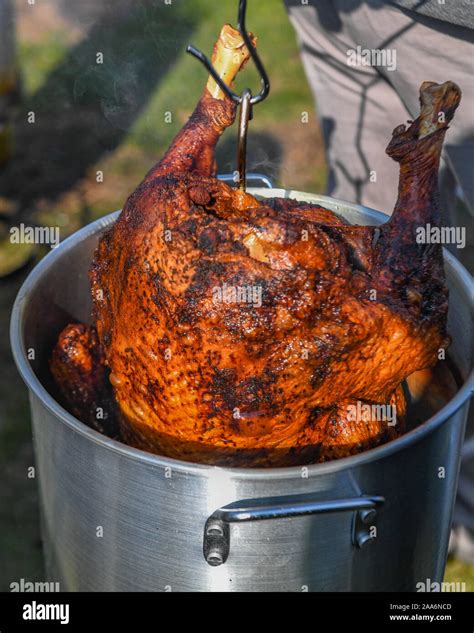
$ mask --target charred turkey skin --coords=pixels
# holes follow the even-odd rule
[[[449,342],[446,331],[448,299],[440,245],[429,249],[415,241],[416,226],[439,223],[437,176],[443,137],[460,98],[459,88],[450,82],[440,85],[425,82],[421,88],[421,115],[413,124],[396,128],[387,151],[400,165],[399,197],[392,217],[383,227],[351,226],[326,208],[278,198],[261,201],[216,179],[213,150],[222,132],[235,120],[235,106],[209,83],[195,111],[166,154],[128,200],[118,220],[101,239],[90,270],[95,324],[115,395],[123,438],[131,445],[174,458],[203,463],[240,466],[284,466],[321,461],[351,455],[396,437],[404,431],[406,406],[402,383],[413,372],[434,365]],[[237,32],[226,26],[213,54],[215,64],[222,60],[223,75],[229,83],[247,59]],[[360,418],[360,403],[396,407],[396,420],[381,419],[378,414]],[[231,71],[226,49],[233,50]]]

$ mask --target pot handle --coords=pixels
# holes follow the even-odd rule
[[[230,535],[229,524],[252,521],[287,518],[308,515],[337,512],[356,512],[352,526],[352,543],[360,548],[374,539],[369,530],[376,517],[377,510],[386,500],[381,496],[365,496],[332,500],[316,500],[312,494],[303,494],[290,496],[240,500],[229,504],[218,509],[207,519],[204,530],[203,555],[208,564],[212,566],[218,566],[226,562],[230,549]]]
[[[274,187],[272,182],[269,177],[263,174],[250,172],[246,174],[246,181],[249,183],[253,181],[257,183],[260,182],[264,186],[270,189]],[[229,183],[239,184],[235,174],[220,174],[216,177],[220,180]]]

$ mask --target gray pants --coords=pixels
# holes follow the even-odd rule
[[[316,100],[326,146],[329,171],[328,195],[363,204],[391,214],[397,195],[398,165],[385,155],[385,148],[395,126],[419,115],[419,86],[426,80],[442,83],[448,79],[457,83],[462,88],[463,98],[446,138],[448,160],[466,195],[472,200],[472,162],[474,154],[474,119],[472,110],[474,101],[472,30],[399,9],[387,2],[344,0],[309,0],[308,6],[300,0],[285,0],[301,46],[303,63]],[[351,65],[355,59],[348,51],[356,51],[361,50],[385,50],[388,54],[388,64],[375,66]]]
[[[463,98],[446,138],[443,168],[441,176],[445,217],[448,222],[455,190],[463,192],[465,203],[472,210],[474,206],[472,167],[474,163],[474,94],[472,45],[473,30],[393,7],[389,2],[348,0],[309,0],[307,5],[300,0],[285,0],[300,43],[304,66],[316,100],[325,142],[329,169],[328,194],[340,199],[357,202],[391,214],[397,197],[398,179],[398,165],[384,153],[394,127],[419,115],[419,86],[426,80],[442,83],[451,79],[462,88]],[[474,533],[474,439],[465,443],[455,521]],[[370,51],[385,50],[385,55],[374,59],[376,65],[358,65],[365,49]],[[474,562],[472,547],[464,557]]]

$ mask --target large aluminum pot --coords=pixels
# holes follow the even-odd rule
[[[183,462],[143,452],[98,434],[67,413],[48,393],[47,359],[59,330],[73,318],[85,322],[91,318],[87,269],[100,234],[117,218],[114,213],[80,230],[44,258],[24,283],[13,309],[11,335],[14,357],[30,393],[48,580],[59,581],[63,590],[242,591],[416,590],[416,583],[443,579],[470,388],[468,377],[470,369],[468,336],[473,299],[470,290],[470,276],[449,253],[445,253],[446,271],[450,292],[449,330],[453,339],[451,351],[464,382],[450,402],[427,422],[397,440],[356,456],[318,465],[272,469],[221,468]],[[387,218],[373,210],[323,197],[275,189],[255,189],[254,193],[264,196],[284,196],[317,202],[345,216],[351,223],[378,224]]]

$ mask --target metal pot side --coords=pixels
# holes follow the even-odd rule
[[[444,253],[450,296],[449,330],[453,340],[451,351],[464,382],[452,400],[439,412],[421,426],[391,443],[349,458],[305,467],[266,469],[221,468],[179,461],[143,452],[98,434],[70,415],[49,395],[49,377],[44,371],[54,340],[64,324],[72,320],[89,321],[91,310],[87,269],[100,234],[118,216],[114,213],[78,231],[45,257],[31,273],[18,294],[12,313],[11,330],[12,350],[19,370],[29,390],[40,492],[42,526],[48,580],[59,581],[63,590],[162,591],[414,591],[418,582],[440,582],[443,576],[465,424],[472,385],[470,373],[470,333],[472,305],[471,277],[452,255]],[[367,208],[319,196],[274,189],[254,189],[257,195],[290,197],[320,203],[358,224],[378,224],[387,217]],[[224,510],[225,539],[213,531],[205,538],[206,521],[221,508],[237,501],[241,513]],[[275,518],[248,521],[244,509],[258,514],[258,503],[271,508]],[[215,564],[203,555],[203,545],[208,548],[227,548],[225,558]],[[374,506],[374,510],[353,509],[361,499]],[[288,508],[277,517],[274,508]],[[257,501],[257,511],[249,500]]]

